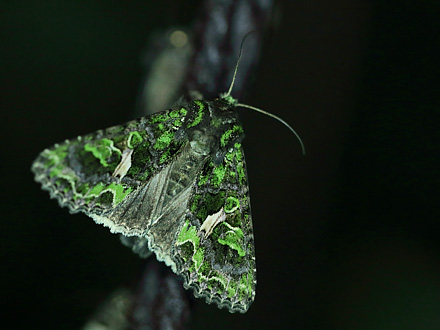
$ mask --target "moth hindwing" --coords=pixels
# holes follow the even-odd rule
[[[209,101],[199,100],[193,101],[182,107],[168,110],[118,126],[113,127],[55,145],[43,151],[33,163],[32,168],[37,182],[72,213],[83,212],[99,223],[109,227],[111,232],[123,234],[122,241],[142,256],[147,256],[150,251],[154,252],[158,260],[165,262],[175,273],[183,276],[185,289],[192,288],[196,297],[204,297],[208,303],[227,308],[231,312],[246,312],[255,297],[256,275],[254,245],[246,167],[241,141],[245,135],[234,108],[234,101],[230,96]]]

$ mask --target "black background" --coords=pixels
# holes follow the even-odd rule
[[[243,102],[258,106],[281,116],[297,130],[305,142],[307,155],[302,157],[295,137],[277,122],[247,110],[240,110],[247,137],[244,143],[252,198],[258,274],[257,297],[246,315],[234,315],[199,301],[195,306],[191,323],[193,329],[257,328],[264,329],[440,329],[439,160],[440,78],[440,3],[436,1],[361,0],[307,1],[279,1],[274,14],[274,26],[268,35],[253,86]],[[116,237],[84,215],[70,215],[34,183],[30,168],[33,159],[45,148],[57,142],[131,119],[143,75],[140,57],[150,33],[156,29],[190,24],[201,1],[23,1],[1,2],[0,18],[1,34],[0,70],[1,135],[1,306],[2,322],[13,322],[9,329],[78,329],[107,295],[116,287],[135,284],[142,271],[143,262],[120,244]]]

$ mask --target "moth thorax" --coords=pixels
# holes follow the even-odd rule
[[[193,151],[197,153],[198,154],[205,156],[209,154],[214,146],[215,140],[213,137],[199,130],[195,130],[192,132],[192,136],[190,141],[190,145]]]

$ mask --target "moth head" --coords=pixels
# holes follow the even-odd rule
[[[224,113],[235,112],[235,107],[238,101],[236,99],[229,95],[224,94],[219,97],[221,98],[214,99],[213,103],[217,110],[224,114]]]

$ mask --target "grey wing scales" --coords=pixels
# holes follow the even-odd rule
[[[202,156],[192,151],[188,143],[172,162],[152,177],[150,181],[141,186],[115,208],[101,214],[89,214],[95,221],[109,227],[112,232],[122,234],[126,236],[137,236],[139,239],[123,239],[124,243],[141,255],[146,254],[146,247],[155,253],[158,260],[163,261],[175,271],[175,264],[171,257],[171,251],[176,234],[182,225],[184,217],[188,210],[188,204],[197,175],[204,163],[206,156]]]

